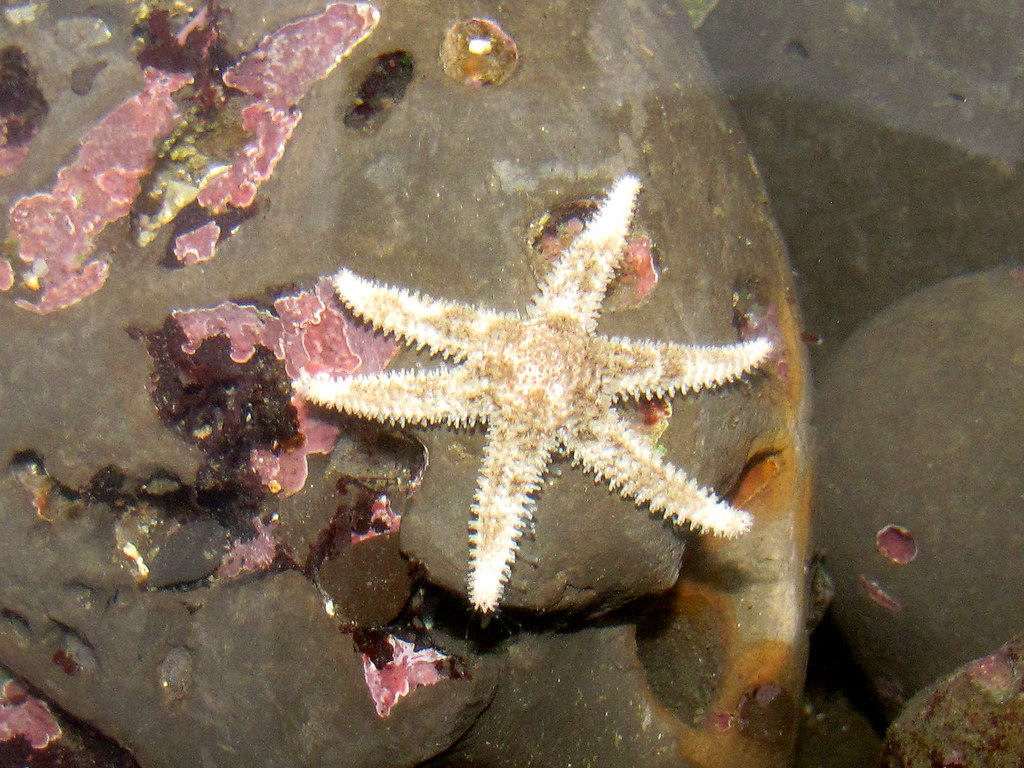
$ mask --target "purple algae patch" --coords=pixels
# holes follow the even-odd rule
[[[213,175],[197,190],[197,203],[213,215],[251,206],[261,183],[271,176],[302,114],[295,105],[315,82],[327,76],[347,53],[371,32],[380,13],[369,4],[333,3],[319,14],[294,21],[267,35],[258,47],[219,74],[228,61],[220,46],[217,24],[220,11],[216,4],[205,5],[176,33],[171,31],[167,13],[158,10],[149,15],[139,62],[143,63],[146,86],[89,129],[75,161],[60,170],[53,190],[20,197],[9,209],[9,233],[27,267],[22,278],[27,289],[41,291],[38,301],[16,300],[19,307],[42,314],[69,307],[103,287],[109,272],[109,254],[94,255],[96,239],[107,225],[128,215],[141,190],[141,180],[155,165],[159,140],[166,137],[182,117],[171,95],[187,84],[194,84],[192,98],[207,117],[224,104],[226,86],[251,98],[241,109],[242,127],[249,138],[222,172]],[[0,175],[14,170],[25,155],[23,144],[35,130],[14,106],[4,112],[3,91],[0,87],[0,116],[4,140],[0,142]],[[223,234],[220,224],[209,219],[174,239],[173,254],[185,266],[211,259]],[[23,60],[5,49],[0,55],[13,79],[24,83],[29,75]],[[0,275],[0,284],[8,283],[6,272]]]
[[[14,272],[9,261],[5,258],[0,257],[0,291],[5,291],[13,287],[14,281]]]
[[[861,573],[858,578],[859,583],[866,596],[877,605],[892,614],[896,614],[903,610],[903,605],[901,601],[887,591],[877,580],[871,579]]]
[[[277,533],[278,521],[273,519],[265,525],[258,516],[252,520],[256,535],[248,539],[235,539],[230,548],[225,554],[215,574],[221,578],[234,578],[244,573],[264,570],[270,567],[276,557],[278,544]]]
[[[61,737],[62,733],[61,728],[44,702],[32,696],[17,682],[10,680],[4,686],[0,695],[0,742],[5,742],[20,737],[26,740],[33,750],[44,749],[53,741]]]
[[[17,241],[20,259],[28,265],[25,284],[43,291],[35,304],[20,298],[16,303],[21,308],[43,314],[71,306],[100,288],[108,276],[108,256],[92,257],[96,238],[108,224],[126,216],[141,188],[140,179],[152,169],[156,154],[155,142],[171,130],[180,114],[170,95],[191,81],[191,75],[146,69],[144,89],[121,104],[89,130],[84,137],[76,161],[59,171],[57,183],[51,191],[32,194],[18,199],[9,209],[9,236]]]
[[[322,13],[289,23],[263,39],[259,46],[228,70],[224,76],[225,84],[283,110],[293,107],[315,82],[324,78],[340,63],[341,59],[370,33],[378,21],[379,13],[372,5],[339,2],[329,5]]]
[[[229,205],[236,208],[247,208],[253,203],[260,184],[271,176],[283,154],[285,147],[301,117],[299,110],[287,111],[280,110],[269,104],[257,102],[242,109],[242,128],[255,137],[237,152],[229,168],[216,176],[202,188],[197,198],[199,204],[214,214],[220,214],[226,211]]]
[[[364,677],[378,716],[382,718],[388,717],[393,707],[403,698],[419,687],[433,685],[443,680],[453,679],[448,656],[433,648],[416,650],[413,643],[389,635],[385,638],[391,649],[391,659],[379,667],[369,655],[363,654]]]
[[[194,352],[189,352],[190,342],[174,317],[168,317],[160,329],[144,335],[147,350],[154,363],[150,394],[161,420],[202,451],[204,459],[196,475],[196,502],[220,515],[229,514],[241,504],[241,512],[249,512],[265,493],[259,477],[249,464],[252,448],[272,448],[301,442],[290,382],[283,365],[268,348],[258,343],[242,354],[223,333],[214,333],[197,344]]]
[[[177,236],[174,241],[173,250],[174,255],[178,262],[184,266],[188,266],[207,261],[213,258],[217,244],[221,235],[221,228],[216,222],[211,220],[191,231]]]
[[[260,184],[271,176],[302,114],[295,106],[315,82],[326,77],[351,50],[371,32],[379,17],[378,10],[367,4],[333,3],[323,13],[290,23],[264,38],[260,45],[223,74],[223,84],[254,98],[242,111],[242,127],[254,137],[236,153],[229,168],[211,179],[201,190],[197,199],[202,206],[216,215],[224,212],[228,207],[245,208],[252,204]]]
[[[173,311],[170,316],[177,322],[185,336],[186,341],[181,348],[186,354],[194,355],[206,339],[221,336],[228,340],[230,347],[230,358],[234,363],[245,364],[253,355],[258,345],[274,351],[281,333],[281,323],[273,314],[250,305],[240,305],[230,302],[223,302],[215,307]]]
[[[895,564],[904,565],[910,563],[917,557],[918,551],[916,542],[912,534],[904,527],[894,524],[890,524],[879,530],[876,535],[876,546],[879,553]]]
[[[328,280],[321,280],[312,291],[304,291],[276,298],[272,311],[226,302],[210,308],[176,310],[171,316],[181,329],[184,339],[180,349],[187,355],[194,355],[206,340],[217,337],[226,339],[231,360],[237,364],[246,364],[260,346],[268,350],[282,363],[288,376],[295,379],[303,372],[337,375],[370,374],[383,370],[397,351],[397,345],[354,319],[335,296]],[[291,404],[297,419],[299,439],[274,446],[262,445],[252,447],[248,461],[266,488],[275,493],[293,494],[303,487],[308,473],[307,456],[312,453],[325,454],[332,450],[339,433],[336,425],[318,418],[298,395],[292,395]]]

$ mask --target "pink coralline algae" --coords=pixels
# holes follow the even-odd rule
[[[868,598],[885,610],[893,614],[899,613],[903,608],[902,603],[882,587],[879,582],[861,574],[858,579],[861,586]]]
[[[367,4],[335,3],[328,6],[323,13],[290,23],[264,38],[260,45],[223,74],[223,84],[254,98],[241,112],[242,126],[253,138],[237,151],[228,168],[212,177],[199,191],[197,202],[214,216],[224,213],[229,207],[246,208],[252,204],[260,184],[271,176],[301,116],[301,111],[295,106],[314,83],[327,77],[346,55],[373,30],[379,17],[378,10]],[[193,251],[181,239],[195,236],[194,231],[176,238],[174,250],[187,255]],[[212,258],[215,243],[207,238],[204,242],[206,258]]]
[[[214,255],[216,246],[221,234],[221,229],[215,221],[210,221],[189,232],[178,236],[175,240],[173,251],[176,258],[182,265],[188,266],[210,260]]]
[[[413,644],[389,635],[387,639],[393,652],[391,660],[379,669],[367,654],[363,653],[364,676],[369,693],[375,704],[377,715],[382,718],[387,717],[396,703],[418,687],[432,685],[452,677],[448,664],[449,657],[433,648],[416,650]]]
[[[145,87],[86,132],[76,161],[59,171],[57,185],[51,190],[22,197],[10,208],[8,236],[16,242],[20,258],[28,265],[21,280],[28,289],[42,291],[38,301],[16,300],[19,307],[43,314],[71,306],[101,288],[109,273],[109,254],[94,254],[97,237],[107,225],[128,215],[141,190],[141,179],[152,171],[160,143],[178,123],[181,116],[171,95],[195,79],[189,71],[173,71],[176,58],[188,57],[190,40],[196,36],[201,54],[208,59],[210,46],[217,40],[216,17],[204,5],[171,41],[173,50],[160,49],[166,62],[155,52],[151,58],[159,65],[144,68]],[[211,219],[175,238],[172,251],[183,266],[211,259],[222,235],[220,223],[211,220],[231,208],[249,208],[261,183],[271,176],[302,113],[295,106],[315,82],[325,77],[375,27],[380,13],[367,3],[331,3],[322,13],[285,24],[223,74],[223,85],[249,99],[241,111],[242,127],[252,136],[221,173],[213,173],[198,190],[197,203],[210,213]],[[212,107],[219,104],[203,95],[223,92],[220,82],[211,82],[209,67],[202,69],[193,98]],[[0,155],[0,175],[5,162],[13,168],[25,150],[13,146],[6,160]],[[6,270],[0,273],[0,291],[8,283]]]
[[[186,338],[182,348],[187,354],[195,354],[204,340],[218,336],[226,337],[230,344],[230,357],[233,362],[241,364],[247,362],[254,354],[257,344],[276,350],[281,331],[281,321],[268,311],[256,309],[253,305],[239,305],[229,302],[223,302],[215,307],[173,311],[172,316],[181,328]]]
[[[264,570],[272,564],[277,552],[277,535],[278,522],[275,518],[265,525],[260,518],[256,517],[252,520],[257,535],[246,540],[235,539],[231,547],[224,556],[216,572],[216,576],[223,578],[234,578],[244,573]]]
[[[905,565],[913,561],[918,553],[916,541],[911,533],[904,527],[894,524],[890,524],[879,530],[876,535],[876,547],[879,553],[895,564]]]
[[[191,81],[191,75],[146,69],[144,89],[117,107],[86,133],[75,161],[59,171],[57,183],[52,191],[33,194],[18,199],[9,210],[9,236],[17,241],[20,259],[29,265],[24,279],[27,286],[43,290],[36,304],[21,299],[16,302],[20,307],[42,314],[69,307],[99,289],[105,282],[108,272],[108,256],[93,257],[96,238],[106,225],[127,215],[141,188],[140,179],[151,170],[156,154],[156,142],[174,126],[180,114],[170,95]]]
[[[296,378],[304,371],[311,374],[325,372],[334,375],[369,374],[383,370],[397,351],[397,345],[354,320],[344,309],[334,294],[329,281],[320,280],[314,289],[280,297],[274,301],[274,312],[228,302],[206,309],[177,310],[171,314],[185,334],[184,352],[194,354],[205,339],[220,335],[229,339],[231,360],[240,364],[249,361],[258,345],[268,348],[282,361],[289,376]],[[255,449],[249,462],[269,490],[291,495],[302,488],[308,473],[307,456],[311,453],[327,454],[331,451],[338,436],[338,427],[313,416],[302,399],[295,395],[292,401],[297,411],[302,444],[276,449]]]
[[[10,289],[14,283],[14,271],[7,259],[0,257],[0,291],[5,291]]]
[[[12,680],[4,685],[0,699],[0,743],[19,737],[26,739],[32,748],[37,750],[46,748],[51,742],[61,737],[62,731],[45,703],[27,693],[21,685]]]

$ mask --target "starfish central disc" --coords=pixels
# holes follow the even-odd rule
[[[539,318],[512,329],[503,340],[485,353],[483,364],[485,374],[489,380],[502,383],[492,393],[497,409],[511,417],[517,412],[527,411],[542,429],[549,431],[563,427],[576,410],[575,403],[596,397],[596,377],[586,363],[587,335],[581,323],[568,318]]]

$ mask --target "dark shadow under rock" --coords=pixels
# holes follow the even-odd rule
[[[686,768],[691,764],[680,758],[677,726],[650,697],[637,659],[634,631],[627,625],[608,625],[567,633],[523,634],[500,648],[509,676],[478,725],[445,756],[429,763],[432,768],[518,768],[527,764],[535,768],[558,768],[569,765],[613,766],[620,768]]]

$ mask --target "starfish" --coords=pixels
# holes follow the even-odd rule
[[[304,398],[355,416],[399,425],[444,423],[456,429],[486,422],[486,440],[469,526],[470,553],[468,591],[471,604],[482,613],[495,611],[510,575],[522,531],[532,522],[536,494],[553,453],[561,453],[611,487],[675,523],[732,537],[749,529],[750,514],[735,508],[657,454],[651,442],[622,419],[615,405],[626,398],[661,398],[718,387],[753,371],[769,357],[773,344],[764,336],[724,345],[693,345],[605,336],[596,332],[602,300],[623,256],[640,183],[635,176],[625,175],[616,182],[587,224],[553,265],[523,313],[505,312],[430,297],[366,280],[344,268],[331,279],[340,298],[356,316],[409,345],[426,349],[452,363],[428,370],[406,370],[359,376],[301,375],[294,386]]]

